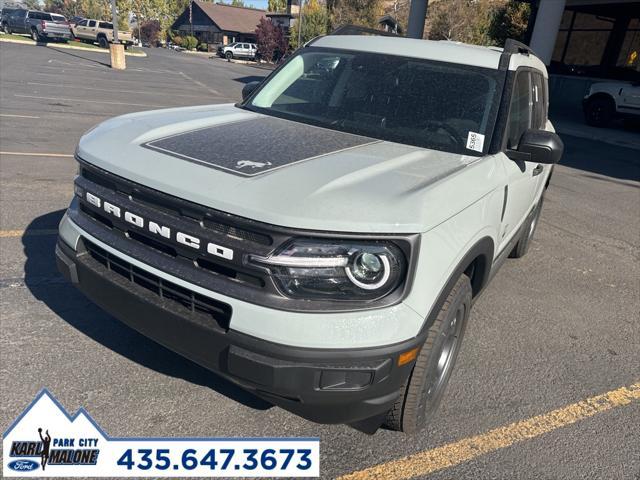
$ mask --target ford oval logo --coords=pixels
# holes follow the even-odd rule
[[[32,471],[38,469],[38,463],[34,461],[30,460],[16,460],[9,463],[8,466],[11,469],[15,471]]]

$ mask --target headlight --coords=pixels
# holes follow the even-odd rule
[[[407,270],[407,262],[403,253],[397,246],[390,242],[327,241],[299,239],[290,242],[270,256],[266,257],[250,255],[248,259],[250,263],[267,269],[281,292],[287,296],[295,298],[337,300],[372,300],[380,298],[392,292],[404,281]]]

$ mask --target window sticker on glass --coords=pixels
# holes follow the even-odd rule
[[[481,152],[483,151],[484,137],[482,134],[470,131],[468,134],[466,148],[474,151]]]

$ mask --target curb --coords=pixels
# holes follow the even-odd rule
[[[44,46],[52,48],[67,49],[79,50],[98,53],[109,53],[109,51],[104,49],[96,48],[87,48],[73,45],[55,44],[40,42],[36,43],[32,41],[26,40],[8,39],[0,37],[0,42],[20,44],[24,45],[39,46]],[[144,52],[137,53],[135,52],[125,52],[125,56],[146,57],[148,55]]]

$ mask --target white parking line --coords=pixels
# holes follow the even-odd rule
[[[22,118],[37,119],[41,118],[38,116],[23,115],[9,114],[8,114],[0,114],[0,117]]]
[[[195,84],[207,90],[215,95],[221,95],[219,91],[210,88],[201,82],[195,79],[182,72],[179,72],[180,76],[181,74],[185,79],[189,80]]]
[[[15,97],[23,98],[27,98],[47,100],[65,101],[76,102],[91,103],[102,104],[115,105],[136,106],[158,108],[171,108],[167,105],[139,104],[137,103],[123,102],[107,101],[89,100],[73,98],[57,97],[49,97],[26,95],[14,94]]]

